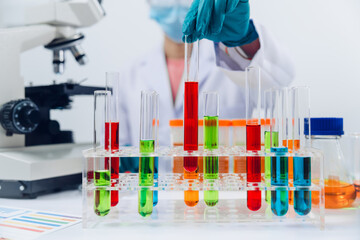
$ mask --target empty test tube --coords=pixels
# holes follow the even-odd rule
[[[139,185],[141,188],[138,192],[138,211],[141,216],[146,217],[152,214],[154,202],[153,201],[153,192],[150,188],[154,186],[155,157],[151,156],[146,156],[155,152],[157,142],[158,120],[158,94],[154,91],[142,91],[141,96],[141,105],[140,128],[140,152],[142,155],[139,159]]]
[[[248,153],[251,152],[256,154],[257,152],[261,150],[261,91],[261,72],[260,68],[256,67],[249,67],[245,69],[246,77],[246,95],[245,99],[246,103],[246,149]],[[255,186],[261,182],[261,156],[247,156],[246,160],[247,170],[247,186]],[[256,189],[254,190],[247,190],[247,206],[249,210],[256,211],[261,208],[261,191]]]
[[[219,143],[219,121],[218,117],[219,113],[219,95],[215,92],[206,92],[203,94],[204,110],[204,149],[211,150],[218,149]],[[203,163],[204,165],[203,169],[204,171],[204,179],[209,183],[214,183],[219,177],[219,160],[218,156],[206,156]],[[204,200],[207,206],[215,206],[218,202],[218,191],[214,190],[204,190]]]

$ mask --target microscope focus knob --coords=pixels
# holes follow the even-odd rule
[[[0,110],[0,122],[2,126],[6,131],[6,135],[10,136],[15,133],[16,134],[27,134],[33,132],[37,127],[40,121],[40,112],[38,106],[33,102],[29,99],[22,99],[18,100],[14,100],[7,103],[2,106]]]

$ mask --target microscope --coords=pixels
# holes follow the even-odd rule
[[[0,90],[0,197],[13,198],[34,198],[42,194],[76,187],[81,183],[82,161],[82,150],[87,146],[74,143],[71,131],[61,131],[59,123],[50,119],[50,109],[71,109],[71,97],[77,95],[92,95],[94,91],[102,88],[81,85],[71,82],[42,86],[35,86],[25,87],[24,81],[20,73],[20,56],[22,52],[39,46],[43,46],[53,52],[53,70],[55,74],[62,74],[65,69],[65,60],[66,52],[70,52],[80,65],[86,64],[87,60],[86,54],[81,47],[81,43],[84,39],[84,35],[78,32],[77,29],[94,25],[104,17],[105,13],[101,5],[101,0],[0,0],[0,81],[1,85]]]

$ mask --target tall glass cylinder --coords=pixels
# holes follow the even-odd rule
[[[211,150],[218,149],[219,145],[219,95],[215,92],[203,92],[204,118],[204,149]],[[219,160],[218,156],[206,156],[203,161],[204,165],[204,178],[207,183],[214,184],[215,180],[219,178]],[[204,199],[205,203],[209,206],[215,206],[218,202],[218,191],[214,190],[204,190]]]
[[[190,44],[185,41],[185,71],[186,79],[185,77],[184,98],[184,151],[194,151],[198,150],[198,80],[199,58],[199,41]],[[191,172],[195,172],[198,168],[198,161],[197,157],[184,157],[184,170]]]
[[[246,102],[246,148],[248,152],[256,153],[261,150],[261,71],[259,67],[249,67],[245,69],[246,77],[246,94],[245,98]],[[247,180],[248,186],[253,186],[261,182],[261,156],[248,156],[246,160],[247,160]],[[261,191],[256,189],[257,190],[249,190],[247,193],[247,206],[250,210],[255,211],[259,210],[261,207]]]
[[[305,157],[301,154],[303,149],[311,147],[311,137],[310,114],[310,88],[301,86],[290,89],[291,119],[291,141],[289,141],[289,149],[295,153],[293,160],[293,179],[294,187],[311,186],[311,158]],[[300,215],[307,215],[311,210],[311,190],[300,189],[295,191],[294,192],[294,210]],[[309,137],[307,139],[304,132],[306,124],[308,128]]]
[[[151,215],[153,210],[154,200],[154,195],[156,195],[156,203],[157,201],[157,190],[155,194],[150,188],[154,186],[155,164],[156,159],[150,155],[156,151],[157,142],[158,126],[159,111],[158,106],[158,94],[154,91],[142,91],[141,94],[140,126],[140,152],[142,155],[139,160],[139,185],[141,188],[138,193],[138,197],[139,201],[138,206],[138,211],[141,216],[146,217]]]

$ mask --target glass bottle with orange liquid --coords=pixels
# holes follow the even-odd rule
[[[311,133],[312,147],[317,148],[323,151],[324,157],[325,201],[325,208],[341,208],[350,207],[356,198],[356,192],[353,184],[345,167],[345,162],[342,150],[340,146],[340,137],[344,134],[343,127],[343,118],[311,118],[310,122],[311,128]],[[305,134],[309,134],[309,129],[308,125],[305,125]],[[314,195],[313,201],[317,201],[317,199]]]

